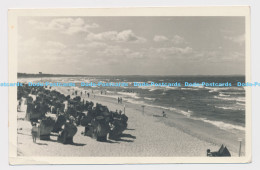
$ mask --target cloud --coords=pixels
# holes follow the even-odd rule
[[[53,41],[47,41],[46,44],[47,47],[50,48],[63,49],[67,46],[62,43]]]
[[[103,48],[107,47],[107,44],[102,42],[87,42],[83,44],[79,44],[75,45],[79,48],[86,49],[93,49],[100,48],[98,49]]]
[[[218,50],[206,51],[198,51],[194,52],[194,54],[192,58],[198,61],[205,63],[223,63],[232,62],[232,64],[235,60],[238,63],[244,62],[245,58],[245,54],[244,54],[240,52],[233,51],[231,52],[227,52],[217,49]]]
[[[167,47],[163,48],[157,48],[156,51],[158,53],[166,55],[182,55],[191,54],[193,51],[194,50],[190,47],[181,48],[179,47]]]
[[[166,41],[169,39],[167,37],[160,35],[155,35],[153,39],[155,42],[161,42]]]
[[[186,43],[186,42],[183,37],[179,36],[180,35],[176,35],[170,40],[175,44],[182,44]]]
[[[245,36],[243,33],[242,35],[234,36],[224,36],[224,39],[229,40],[240,45],[243,45],[245,42]]]
[[[87,35],[86,40],[91,41],[107,41],[124,42],[138,43],[142,43],[146,42],[146,39],[142,37],[140,37],[134,34],[135,33],[131,30],[126,30],[119,32],[115,31],[101,32],[103,33],[94,34],[96,33],[91,33]]]
[[[186,47],[179,47],[173,46],[171,47],[158,47],[160,48],[152,47],[147,49],[143,49],[144,53],[144,55],[148,57],[151,60],[156,60],[158,63],[160,60],[169,61],[167,62],[172,62],[175,60],[183,60],[183,57],[185,57],[188,61],[190,57],[192,57],[195,52],[195,50],[188,46]]]
[[[144,54],[142,52],[134,51],[128,48],[124,48],[120,46],[112,46],[108,45],[105,49],[98,51],[97,53],[100,57],[111,58],[118,58],[116,59],[120,60],[128,58],[126,59],[140,59],[144,58]]]
[[[186,42],[184,38],[178,35],[176,35],[170,38],[168,38],[162,35],[155,35],[153,39],[154,42],[170,42],[174,44],[175,45],[185,44]]]
[[[20,61],[25,60],[28,62],[29,61],[43,61],[47,59],[52,60],[57,60],[61,58],[64,58],[65,54],[70,50],[67,46],[60,42],[54,41],[48,41],[46,42],[38,40],[40,39],[34,38],[30,38],[32,39],[18,41],[18,54],[21,59]]]
[[[80,18],[54,18],[56,19],[52,19],[49,23],[35,20],[29,20],[28,23],[36,29],[41,30],[45,30],[60,31],[61,33],[70,35],[75,34],[81,32],[89,32],[90,27],[91,28],[95,28],[99,27],[98,25],[94,23],[90,24],[84,23],[86,22],[82,19]]]

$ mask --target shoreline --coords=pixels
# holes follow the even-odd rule
[[[245,132],[241,130],[233,129],[229,131],[207,122],[205,122],[199,119],[193,118],[188,117],[180,113],[175,112],[171,110],[162,109],[155,106],[149,106],[145,105],[145,116],[152,117],[152,121],[158,122],[177,129],[183,132],[199,139],[220,147],[223,143],[229,150],[229,151],[233,153],[232,155],[238,155],[239,149],[239,143],[238,139],[242,139],[241,155],[245,155]],[[109,105],[110,103],[117,104],[117,99],[111,96],[101,95],[96,95],[95,98],[90,98],[88,99],[95,103],[100,101],[105,105]],[[134,109],[142,114],[142,104],[131,103],[124,100],[123,104],[118,104],[123,111],[123,106],[126,105],[126,109],[130,108]],[[68,95],[66,88],[60,87],[54,89],[64,94]],[[161,116],[162,110],[166,110],[168,119],[166,119]],[[86,101],[87,98],[83,93],[83,97]],[[126,115],[128,115],[127,112],[126,110]]]
[[[102,105],[106,105],[110,110],[123,110],[124,103],[126,106],[126,114],[129,118],[128,129],[124,131],[125,137],[122,137],[122,141],[111,141],[107,143],[99,142],[80,134],[83,130],[84,127],[79,126],[77,134],[75,136],[75,142],[77,146],[73,145],[64,145],[52,141],[57,137],[51,136],[52,142],[46,141],[37,141],[42,143],[36,147],[29,146],[33,148],[31,152],[23,145],[25,141],[20,138],[18,132],[18,148],[20,155],[31,156],[36,152],[42,150],[40,156],[202,156],[206,156],[206,150],[217,151],[220,147],[222,143],[226,145],[233,157],[238,156],[238,142],[236,147],[234,144],[234,134],[230,133],[228,136],[226,131],[219,129],[208,123],[197,120],[192,120],[178,113],[174,113],[173,111],[167,111],[167,118],[152,115],[161,115],[161,109],[155,108],[149,106],[145,107],[145,113],[143,116],[141,105],[125,102],[122,104],[118,104],[116,99],[104,95],[88,98],[83,94],[85,100],[101,103]],[[62,153],[57,154],[55,150],[53,153],[44,151],[45,144],[48,144],[45,146],[53,145],[52,149],[57,150],[62,150]],[[56,90],[66,95],[68,94],[67,88],[61,87],[56,87],[52,90]],[[30,137],[26,137],[28,143],[32,142]],[[73,151],[74,146],[75,148],[81,148],[80,151]],[[18,125],[25,123],[18,119]],[[244,144],[243,142],[242,155],[244,155]],[[67,152],[74,152],[70,155],[68,155]],[[214,134],[218,134],[218,136],[214,136]],[[224,138],[220,136],[226,136]],[[102,150],[106,150],[103,153]]]

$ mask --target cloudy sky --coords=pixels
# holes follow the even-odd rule
[[[218,75],[245,74],[245,23],[243,17],[20,17],[18,20],[18,71],[25,73],[36,73],[41,72],[45,73],[66,74],[107,75]]]

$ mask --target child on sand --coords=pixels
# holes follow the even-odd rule
[[[37,128],[36,123],[33,123],[31,132],[32,134],[33,142],[36,143],[36,139],[38,130],[38,126]]]

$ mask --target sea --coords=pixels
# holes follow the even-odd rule
[[[185,116],[190,119],[200,120],[209,123],[226,130],[232,129],[244,131],[245,129],[245,109],[246,105],[245,94],[245,88],[236,86],[238,82],[245,83],[245,76],[147,76],[134,75],[123,76],[95,76],[73,77],[66,77],[44,78],[44,81],[58,82],[75,83],[75,89],[79,91],[88,92],[92,96],[92,90],[95,95],[104,95],[116,99],[121,96],[124,101],[135,104],[139,104],[159,108],[166,111],[168,110]],[[81,82],[88,83],[100,83],[98,82],[107,83],[127,83],[128,86],[105,87],[103,86],[88,87],[82,86]],[[151,84],[152,83],[166,83],[170,84],[179,83],[181,86],[134,86],[134,82]],[[209,83],[227,83],[231,86],[210,86],[202,85],[202,82]],[[201,84],[197,86],[185,86],[185,82],[194,83]]]

